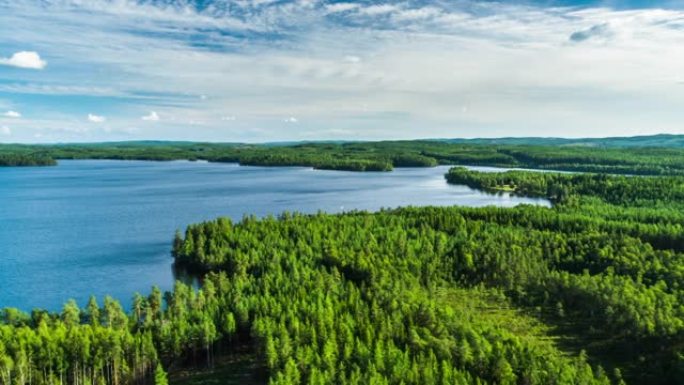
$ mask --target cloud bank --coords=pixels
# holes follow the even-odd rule
[[[548,136],[600,136],[684,132],[682,69],[684,65],[684,12],[672,8],[626,9],[521,5],[508,2],[446,1],[367,2],[214,0],[197,3],[185,1],[74,1],[64,0],[15,2],[0,0],[0,24],[4,29],[0,52],[16,52],[2,63],[41,71],[1,70],[0,97],[7,105],[31,109],[30,119],[17,120],[16,136],[21,140],[70,141],[140,139],[166,139],[248,141],[312,139],[368,139],[539,135]],[[96,110],[107,115],[107,124],[98,126],[81,118]],[[144,123],[158,121],[161,115],[165,125]],[[50,59],[49,67],[36,52]],[[33,20],[32,28],[26,28],[26,20]]]

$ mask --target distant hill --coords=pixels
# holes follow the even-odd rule
[[[436,139],[439,141],[450,143],[479,144],[516,145],[562,146],[604,147],[618,148],[625,147],[661,147],[684,148],[684,135],[658,134],[658,135],[623,137],[589,138],[577,138],[573,139],[567,138],[545,137],[516,137],[494,138],[456,139]]]
[[[435,142],[459,144],[519,145],[546,146],[591,147],[616,148],[633,147],[651,147],[684,148],[684,135],[664,134],[624,137],[580,138],[540,137],[520,137],[478,138],[469,139],[461,138],[442,138],[403,140],[394,140],[378,141],[382,143],[426,143]],[[198,145],[221,146],[247,146],[286,147],[308,145],[322,145],[326,144],[335,145],[371,143],[379,143],[375,141],[343,140],[322,140],[255,142],[204,142],[161,140],[142,140],[138,141],[97,142],[85,143],[57,143],[32,146],[39,147],[79,147],[83,148],[114,147],[144,148],[159,147],[190,147]]]

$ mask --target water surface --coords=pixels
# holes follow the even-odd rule
[[[28,311],[36,307],[58,310],[67,299],[74,298],[83,306],[91,293],[97,296],[112,295],[127,307],[134,292],[148,293],[151,285],[156,284],[164,290],[171,289],[174,280],[170,250],[173,233],[191,223],[227,216],[237,220],[246,214],[264,215],[277,214],[285,210],[312,213],[317,211],[338,212],[355,209],[376,210],[380,208],[413,205],[513,206],[522,203],[549,205],[545,200],[514,197],[507,194],[493,195],[446,183],[443,176],[449,168],[401,169],[388,173],[363,173],[316,170],[292,167],[242,167],[238,165],[180,161],[166,162],[81,160],[60,162],[56,167],[28,168],[0,168],[0,307],[16,307]]]

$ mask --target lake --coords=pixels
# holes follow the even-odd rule
[[[488,194],[462,186],[448,185],[443,176],[449,167],[400,169],[387,173],[363,173],[315,170],[295,167],[244,167],[233,164],[179,161],[169,162],[79,160],[61,162],[55,167],[33,168],[0,168],[0,307],[17,307],[26,311],[39,307],[57,311],[67,299],[75,298],[82,307],[92,293],[102,302],[103,295],[111,295],[128,308],[133,292],[148,293],[154,283],[164,290],[170,290],[175,280],[170,252],[173,233],[191,223],[227,216],[237,220],[247,213],[261,216],[288,211],[315,212],[321,210],[332,213],[358,209],[368,210],[409,205],[513,206],[521,203],[549,205],[547,200]]]

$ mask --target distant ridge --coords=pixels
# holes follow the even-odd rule
[[[37,144],[39,146],[112,146],[135,147],[191,146],[199,144],[207,144],[233,146],[263,146],[282,147],[302,145],[319,145],[323,144],[338,145],[358,143],[386,142],[390,143],[403,142],[436,142],[460,144],[507,145],[588,147],[618,148],[637,147],[684,148],[684,134],[657,134],[649,135],[619,137],[581,138],[543,137],[511,137],[489,138],[436,138],[418,139],[384,140],[380,141],[374,140],[303,140],[259,142],[226,142],[204,141],[156,140],[140,140],[124,141],[73,143],[68,142]]]
[[[477,144],[508,145],[529,145],[552,146],[574,146],[597,147],[610,147],[614,148],[627,147],[661,147],[684,148],[684,135],[666,134],[659,134],[655,135],[648,135],[624,137],[582,138],[537,137],[516,137],[461,139],[457,138],[451,139],[434,139],[437,141],[452,143]]]

